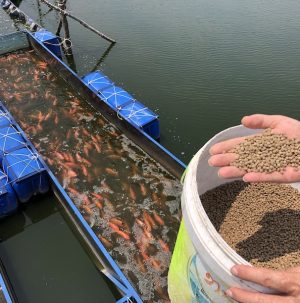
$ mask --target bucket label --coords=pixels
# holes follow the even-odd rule
[[[168,289],[170,298],[172,303],[180,303],[184,302],[189,303],[224,303],[235,302],[225,295],[225,291],[228,287],[228,285],[219,279],[210,271],[197,253],[189,237],[182,221],[178,235],[174,252],[172,258],[168,278]]]
[[[202,285],[202,281],[197,265],[198,261],[197,254],[196,254],[190,258],[188,273],[188,280],[190,284],[190,287],[193,293],[194,297],[192,301],[192,303],[210,303],[212,302],[207,296]]]

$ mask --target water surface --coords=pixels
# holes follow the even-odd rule
[[[136,0],[92,1],[68,0],[68,9],[98,29],[115,38],[117,42],[99,67],[115,81],[160,115],[162,135],[161,143],[186,162],[214,134],[227,127],[238,124],[243,115],[259,112],[284,114],[300,119],[299,101],[300,97],[300,59],[299,54],[300,2],[296,0],[279,1],[199,0],[190,0],[186,1],[172,0],[161,1],[157,0],[147,1]],[[83,74],[94,68],[108,46],[107,42],[70,19],[69,24],[78,73]],[[48,9],[43,3],[38,9],[36,0],[21,1],[21,8],[50,30],[55,32],[57,28],[57,14],[52,12],[39,19],[39,12],[45,13]]]

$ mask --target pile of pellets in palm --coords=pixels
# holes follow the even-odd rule
[[[296,169],[300,168],[300,140],[294,139],[290,139],[283,134],[276,134],[271,131],[271,129],[267,129],[258,135],[251,136],[230,151],[237,154],[238,158],[230,164],[246,172],[253,172],[268,173],[279,172],[283,173],[286,167],[293,167]]]
[[[241,256],[253,265],[258,266],[275,269],[283,269],[295,266],[300,266],[300,192],[290,185],[271,183],[245,183],[242,181],[234,181],[220,186],[206,192],[200,196],[202,204],[210,220],[223,239]]]

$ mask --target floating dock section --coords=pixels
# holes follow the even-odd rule
[[[121,87],[115,85],[109,78],[99,71],[95,71],[86,75],[82,77],[82,79],[86,85],[90,87],[106,104],[116,111],[120,119],[124,119],[133,126],[143,130],[145,132],[150,136],[156,140],[159,140],[160,136],[159,123],[158,117],[155,113],[138,101],[131,95]]]
[[[17,208],[19,202],[26,202],[35,195],[41,193],[46,193],[49,189],[49,183],[47,174],[44,166],[39,159],[40,157],[36,151],[29,147],[29,142],[19,130],[17,125],[11,117],[3,105],[0,102],[0,162],[1,166],[0,171],[0,218],[8,215],[14,212]]]

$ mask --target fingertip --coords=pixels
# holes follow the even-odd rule
[[[239,266],[235,265],[230,269],[232,270],[230,270],[232,274],[236,276],[238,273],[238,267]]]
[[[246,123],[245,122],[245,120],[246,122],[249,116],[244,116],[241,121],[242,124]]]
[[[225,293],[226,295],[227,296],[231,298],[233,298],[233,293],[230,287],[229,289],[227,289]]]
[[[227,179],[227,171],[225,167],[225,170],[223,166],[222,168],[219,169],[217,173],[219,178],[223,179]]]
[[[242,121],[242,124],[246,127],[251,127],[249,128],[257,127],[255,126],[259,123],[260,119],[260,114],[254,114],[246,116],[243,117],[241,123]]]
[[[220,168],[218,172],[219,177],[223,178],[224,179],[241,178],[245,173],[245,172],[234,166],[225,166],[221,168]]]
[[[216,154],[214,146],[212,146],[209,150],[209,154],[212,156]]]
[[[260,180],[258,175],[257,177],[257,173],[249,172],[251,173],[246,173],[243,177],[243,181],[246,182],[259,182]]]
[[[243,179],[244,182],[249,182],[249,180],[248,175],[244,175],[242,179]]]

